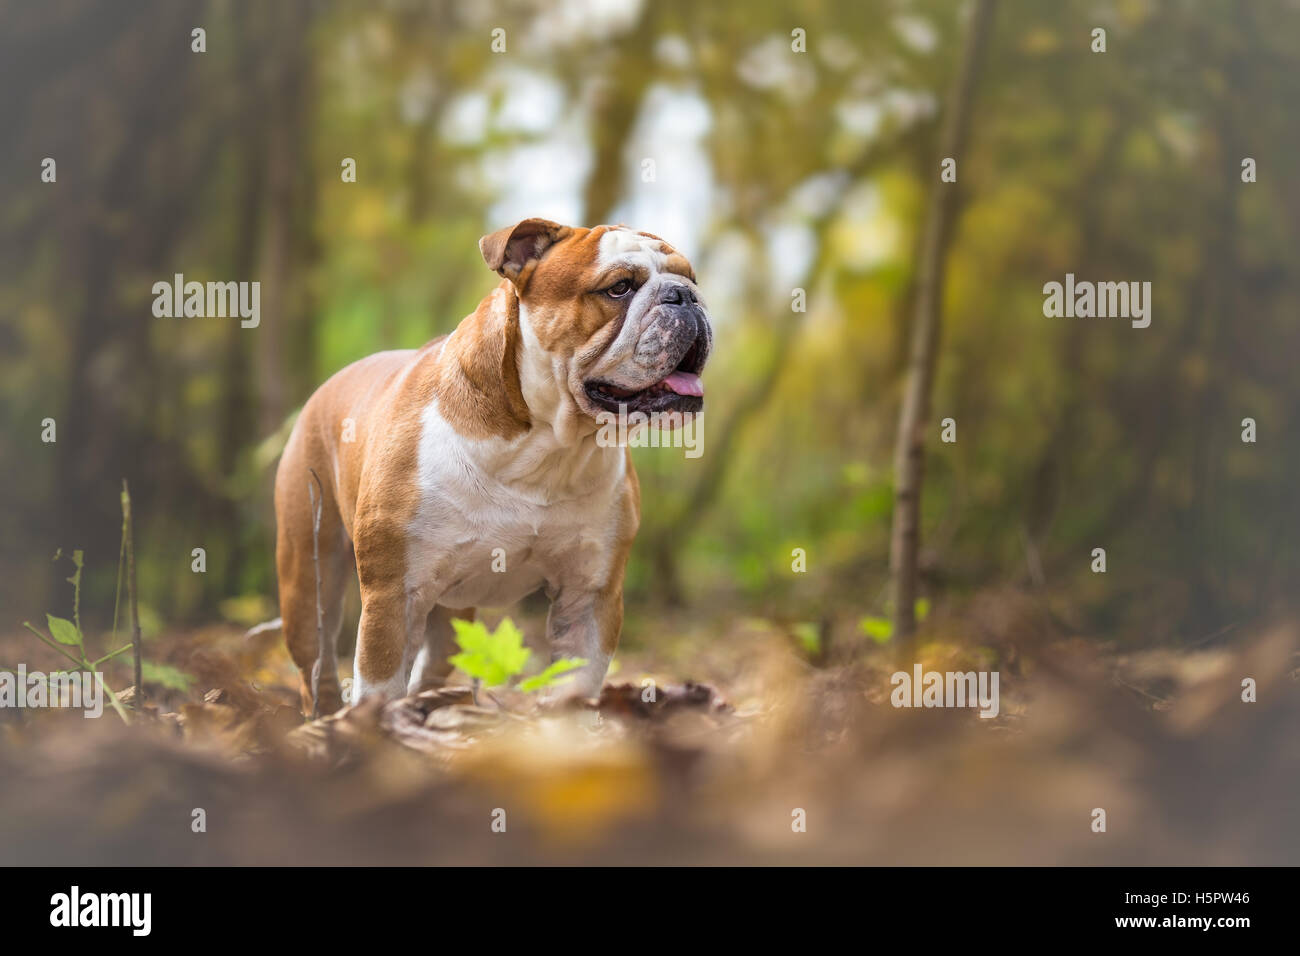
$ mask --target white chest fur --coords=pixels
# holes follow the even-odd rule
[[[540,587],[594,589],[608,579],[617,548],[620,496],[625,493],[623,449],[597,447],[593,438],[562,448],[548,428],[535,428],[517,439],[469,440],[455,432],[432,404],[424,411],[418,457],[418,506],[408,534],[407,589],[422,604],[456,607],[509,605]]]

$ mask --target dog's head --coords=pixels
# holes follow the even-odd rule
[[[528,219],[483,237],[479,244],[485,262],[508,281],[518,304],[518,374],[523,398],[533,413],[568,430],[581,429],[605,413],[636,412],[650,413],[697,412],[704,406],[700,375],[712,346],[712,330],[690,263],[667,243],[653,235],[620,226],[568,227],[544,219]]]

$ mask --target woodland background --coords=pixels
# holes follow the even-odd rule
[[[417,345],[451,328],[493,284],[475,246],[479,235],[529,214],[586,224],[620,220],[664,236],[692,257],[717,323],[703,458],[638,451],[645,509],[628,581],[628,646],[654,641],[659,610],[816,623],[824,635],[856,642],[862,616],[886,614],[893,456],[924,212],[940,187],[959,196],[942,270],[943,314],[923,504],[919,592],[935,607],[959,608],[982,593],[1033,592],[1065,631],[1121,645],[1191,645],[1290,608],[1300,552],[1294,479],[1300,460],[1299,324],[1300,138],[1300,4],[1136,0],[999,3],[972,99],[971,128],[956,187],[939,184],[939,125],[965,33],[961,6],[944,0],[809,0],[803,3],[589,2],[100,2],[0,3],[0,475],[0,601],[6,629],[72,602],[55,549],[84,548],[87,626],[106,626],[114,600],[121,478],[133,487],[145,635],[222,618],[244,626],[275,615],[269,483],[285,421],[327,375],[370,351]],[[1043,318],[1041,286],[1069,271],[1082,279],[1151,281],[1154,321],[1142,331],[1121,320]],[[234,319],[154,319],[150,286],[179,272],[193,280],[261,281],[261,328],[244,331]],[[1108,574],[1090,573],[1091,548],[1107,548]],[[956,418],[958,442],[939,443],[938,421]],[[1239,440],[1245,416],[1258,420],[1258,444]],[[807,549],[808,573],[791,573],[792,548]],[[39,181],[45,156],[57,159],[57,184]],[[1241,183],[1244,156],[1258,161],[1258,183]],[[343,157],[357,160],[357,183],[339,181]],[[190,51],[192,27],[206,28],[207,53]],[[1107,28],[1107,53],[1089,50],[1095,26]],[[207,574],[191,572],[192,548],[206,548]],[[507,53],[491,53],[492,28],[505,27]],[[40,442],[45,417],[57,419],[57,444]],[[807,290],[807,312],[790,310],[793,288]],[[807,53],[791,52],[793,29],[806,30]],[[641,182],[642,159],[656,160],[656,181]]]
[[[89,659],[122,648],[130,633],[113,623],[123,477],[132,488],[145,669],[130,719],[85,720],[73,709],[0,710],[0,863],[199,864],[538,862],[1295,864],[1300,858],[1300,628],[1297,617],[1300,240],[1300,3],[1169,0],[951,0],[328,2],[324,0],[0,0],[0,668],[66,665],[20,623],[74,615],[68,551],[85,549],[80,613]],[[664,236],[693,260],[716,325],[702,457],[640,449],[643,525],[629,566],[625,634],[599,702],[576,711],[548,712],[519,690],[452,687],[304,724],[294,670],[276,632],[245,630],[276,614],[270,482],[287,421],[323,378],[362,355],[446,333],[494,283],[475,246],[480,235],[529,215],[585,224],[619,220]],[[997,672],[1000,714],[890,706],[899,649],[930,670]],[[1043,317],[1043,284],[1078,279],[1152,283],[1152,323]],[[190,281],[260,281],[262,320],[154,318],[151,286],[180,272]],[[915,596],[891,606],[891,523],[921,491]],[[924,443],[924,483],[895,480],[895,453],[913,433]],[[532,642],[543,632],[544,601],[510,612]],[[134,690],[131,660],[122,654],[105,664],[110,687]],[[958,182],[940,182],[940,161],[956,143]],[[941,320],[932,350],[910,344],[931,318]],[[913,608],[926,612],[914,642],[898,642]],[[490,829],[496,808],[510,809],[507,835]],[[40,182],[43,158],[57,159],[57,183]],[[957,421],[957,443],[940,442],[942,419]],[[1241,441],[1242,418],[1257,421],[1258,442]],[[356,159],[357,182],[340,181],[343,158]],[[1257,162],[1258,182],[1241,181],[1242,158]],[[57,443],[41,442],[44,418],[57,420]],[[194,27],[206,29],[206,53],[190,51]]]

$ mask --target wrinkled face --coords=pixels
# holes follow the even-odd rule
[[[591,418],[610,412],[696,412],[703,408],[703,387],[699,376],[711,349],[713,332],[689,262],[660,238],[624,227],[600,226],[590,230],[559,227],[559,235],[540,234],[515,258],[522,261],[517,277],[503,271],[514,282],[520,299],[520,323],[526,359],[520,366],[526,394],[544,387],[546,377],[561,388],[580,413]]]

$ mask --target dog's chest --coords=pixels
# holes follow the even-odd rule
[[[412,569],[438,590],[440,605],[457,607],[509,605],[545,585],[557,585],[572,574],[586,550],[591,559],[587,530],[570,509],[554,506],[548,508],[522,503],[480,503],[456,498],[445,490],[431,494],[435,519],[422,523],[413,535]]]
[[[421,438],[419,507],[409,532],[408,584],[431,592],[438,604],[450,607],[509,605],[539,588],[599,587],[609,574],[615,548],[613,526],[617,514],[615,482],[601,483],[582,496],[546,488],[545,481],[535,484],[507,480],[514,469],[528,466],[526,454],[506,456],[498,468],[485,468],[475,461],[451,430],[432,421]]]

